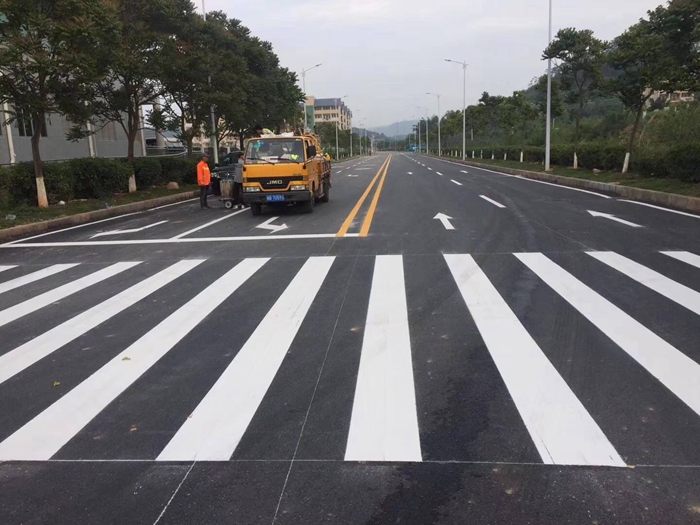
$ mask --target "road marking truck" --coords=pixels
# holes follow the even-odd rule
[[[317,137],[312,134],[297,135],[291,134],[269,135],[249,139],[246,144],[243,169],[243,201],[250,206],[253,215],[260,215],[263,206],[281,206],[292,205],[300,207],[304,213],[313,213],[315,202],[329,202],[331,183],[331,165],[323,156],[320,143]]]

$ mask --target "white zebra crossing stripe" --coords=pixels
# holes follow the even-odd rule
[[[0,356],[0,384],[72,341],[148,296],[202,263],[204,260],[183,260],[110,298],[102,303],[97,305],[5,354]]]
[[[545,355],[471,256],[467,255],[443,255],[463,298],[544,463],[566,465],[591,465],[625,467],[625,463],[599,427]]]
[[[312,257],[304,265],[214,385],[157,458],[158,461],[196,460],[201,461],[225,461],[229,460],[248,427],[283,361],[302,323],[334,261],[335,257]]]
[[[246,259],[213,283],[191,300],[77,386],[22,427],[0,444],[0,460],[48,460],[99,413],[140,377],[268,261],[268,259]]]
[[[700,256],[689,252],[674,252],[669,251],[665,252],[660,252],[665,255],[669,256],[678,260],[699,268],[700,268]]]
[[[78,264],[57,264],[5,282],[0,283],[0,294],[4,293],[22,286],[48,277],[59,273],[74,267]]]
[[[700,315],[700,293],[666,277],[659,273],[614,252],[588,252],[589,255],[624,274],[638,282],[699,315]]]
[[[345,457],[349,461],[422,461],[417,414],[402,256],[398,255],[376,256],[363,343]]]
[[[700,365],[678,350],[560,267],[541,253],[515,254],[520,260],[607,336],[698,414],[700,413]]]
[[[140,262],[120,262],[61,286],[6,309],[0,312],[0,326],[3,326],[13,321],[63,299],[82,290],[107,279],[140,264]]]
[[[16,267],[15,265],[0,265],[0,272],[6,271]]]

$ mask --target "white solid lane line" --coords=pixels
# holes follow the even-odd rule
[[[77,264],[57,264],[31,273],[5,282],[0,283],[0,294],[4,293],[22,286],[51,276],[79,265]]]
[[[62,347],[145,298],[200,264],[204,260],[183,260],[144,280],[48,331],[26,343],[0,356],[0,384]]]
[[[698,414],[700,413],[700,365],[681,352],[580,281],[542,254],[533,253],[515,255],[548,285],[567,301],[600,330]]]
[[[417,414],[402,255],[385,255],[376,257],[357,381],[345,457],[348,461],[422,461]]]
[[[48,460],[55,454],[97,415],[149,369],[259,269],[266,263],[268,259],[246,259],[213,283],[89,377],[22,427],[0,444],[0,460]]]
[[[158,457],[157,461],[226,461],[230,459],[249,425],[272,382],[334,261],[334,257],[312,257],[305,264],[237,354],[233,360]]]
[[[199,226],[175,236],[171,239],[179,239],[201,230],[218,223],[233,217],[239,214],[249,211],[244,208],[244,209],[233,212],[212,221]]]
[[[689,252],[677,251],[666,251],[661,253],[696,267],[700,269],[700,256]]]
[[[141,263],[139,262],[121,262],[110,266],[32,298],[8,308],[0,312],[0,327],[51,304],[59,301],[86,288],[118,274]]]
[[[151,228],[165,223],[170,222],[167,220],[157,222],[142,227],[122,230],[116,230],[98,233],[90,237],[92,239],[105,236],[120,235],[124,234],[137,233]]]
[[[451,182],[459,186],[462,186],[463,184],[459,182],[452,179],[451,178]]]
[[[562,465],[591,465],[625,467],[625,463],[603,432],[545,355],[471,256],[446,254],[444,257],[455,281],[484,342],[494,361],[536,447],[544,463]]]
[[[640,264],[614,252],[588,252],[589,255],[624,274],[638,282],[699,315],[700,315],[700,293]]]
[[[170,207],[179,205],[185,203],[196,201],[200,198],[196,197],[194,198],[188,199],[174,203],[164,205],[149,209],[148,211],[154,211]]]
[[[480,199],[481,198],[500,208],[505,208],[507,207],[503,205],[494,200],[493,200],[488,197],[484,195],[480,195]]]
[[[4,248],[8,249],[40,247],[67,247],[100,246],[137,245],[164,244],[198,243],[217,242],[251,241],[272,240],[322,239],[338,239],[336,233],[330,233],[326,234],[294,234],[273,236],[265,235],[257,235],[226,237],[216,237],[165,239],[145,239],[123,240],[96,241],[59,242],[37,243],[29,243],[20,245],[8,246],[0,245],[0,248]],[[356,235],[346,234],[345,237],[358,236]]]
[[[635,201],[623,199],[617,199],[621,202],[626,202],[640,205],[656,209],[690,217],[700,219],[700,215],[689,213],[671,209],[658,206],[642,202]]]
[[[0,265],[0,272],[6,271],[16,267],[15,265]]]
[[[0,245],[0,247],[20,244],[25,242],[31,240],[72,230],[88,226],[131,216],[143,213],[144,212],[134,212],[126,214],[78,225],[44,233],[29,237],[13,241]]]

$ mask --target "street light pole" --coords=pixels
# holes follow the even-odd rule
[[[432,93],[425,93],[428,95],[432,95],[437,97],[438,107],[438,156],[441,156],[441,121],[440,100],[441,96],[440,94]]]
[[[466,158],[466,113],[467,109],[466,96],[466,70],[468,65],[465,61],[461,62],[449,59],[445,59],[445,61],[454,63],[462,65],[463,69],[463,136],[462,159],[465,160]]]
[[[215,109],[213,105],[210,105],[210,114],[212,130],[210,137],[210,141],[213,151],[213,159],[215,164],[218,164],[218,148],[216,132],[216,122]],[[202,0],[202,7],[203,17],[206,21],[206,13],[205,2],[206,1]],[[211,74],[208,77],[208,83],[211,87]]]
[[[545,159],[545,171],[550,171],[551,149],[551,122],[552,88],[552,61],[549,57],[548,62],[547,100],[546,144]],[[552,41],[552,0],[549,0],[549,34],[548,39],[550,45]]]
[[[302,70],[302,86],[305,98],[304,105],[304,132],[308,131],[308,119],[306,105],[306,98],[307,96],[306,91],[306,87],[305,83],[306,73],[311,70],[321,66],[322,62],[312,67],[304,70]]]

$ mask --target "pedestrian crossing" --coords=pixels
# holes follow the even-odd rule
[[[670,337],[667,329],[645,325],[634,307],[620,306],[616,290],[600,290],[600,284],[552,253],[515,253],[492,258],[468,254],[448,254],[430,259],[398,255],[368,256],[368,273],[352,275],[336,256],[311,257],[296,264],[260,257],[213,266],[205,259],[180,260],[163,268],[144,270],[144,261],[131,261],[100,265],[64,284],[56,280],[62,273],[82,269],[80,264],[57,264],[28,269],[19,264],[0,267],[0,404],[8,406],[0,415],[0,460],[84,459],[72,444],[98,418],[131,399],[128,394],[140,390],[147,399],[148,378],[157,373],[169,377],[174,349],[186,347],[190,359],[203,349],[190,341],[215,314],[225,312],[228,319],[248,319],[251,291],[263,287],[276,297],[243,340],[226,342],[227,356],[212,377],[184,376],[210,385],[186,413],[177,405],[163,404],[158,411],[173,411],[168,428],[158,429],[162,443],[149,458],[156,461],[226,461],[235,458],[249,431],[275,402],[280,413],[297,404],[280,396],[277,382],[286,363],[296,360],[294,380],[307,406],[287,416],[297,423],[292,433],[273,417],[266,427],[311,451],[315,442],[303,443],[306,423],[317,407],[336,406],[338,399],[347,400],[350,411],[324,411],[325,417],[336,418],[334,432],[313,436],[317,440],[342,439],[342,457],[313,458],[381,462],[422,462],[436,455],[431,449],[431,424],[449,425],[458,441],[472,423],[433,412],[423,394],[436,388],[424,386],[441,379],[438,372],[425,374],[426,340],[449,341],[450,360],[472,349],[483,348],[497,370],[487,381],[504,387],[518,418],[500,432],[523,431],[543,464],[623,467],[632,464],[629,440],[610,422],[552,352],[567,353],[567,348],[552,348],[537,326],[549,314],[522,308],[523,295],[507,293],[497,269],[511,265],[524,281],[516,285],[537,290],[567,307],[564,319],[591,334],[590,340],[606,339],[604,350],[626,356],[630,366],[646,373],[637,388],[663,392],[688,419],[677,423],[688,440],[700,438],[700,330],[681,338]],[[674,326],[676,316],[700,316],[700,255],[666,251],[646,260],[613,252],[586,252],[581,263],[645,297],[652,297],[666,328]],[[47,369],[64,366],[65,349],[88,337],[99,340],[106,358],[46,402],[9,405],[14,388],[30,398],[49,378],[43,377]],[[459,323],[477,329],[441,334],[435,327],[441,323],[409,293],[411,276],[428,264],[462,305],[454,311]],[[167,300],[178,304],[143,333],[134,333],[130,344],[117,348],[105,331],[115,318],[123,319],[139,306]],[[326,292],[338,278],[346,288],[366,282],[369,292],[361,302],[330,308],[334,293]],[[356,365],[342,370],[349,380],[332,388],[319,388],[326,368],[346,353],[357,353]],[[362,308],[364,325],[351,328],[361,335],[357,347],[339,345],[341,320],[349,308]],[[118,276],[127,277],[141,267],[137,280],[91,302],[90,290],[111,285]],[[485,373],[476,368],[444,383],[444,390],[453,393],[474,374]],[[207,270],[209,279],[199,292],[186,297],[187,283]],[[604,374],[604,363],[586,361],[579,366]],[[12,330],[21,323],[31,339],[20,341]],[[609,399],[621,412],[636,399]],[[48,323],[48,311],[65,310],[66,316]],[[330,339],[311,337],[323,326],[329,326]],[[226,337],[226,322],[216,327],[214,337]],[[324,356],[323,360],[304,360],[312,353]],[[133,459],[118,453],[105,459]],[[71,307],[80,297],[80,312]],[[671,264],[675,271],[671,277],[665,273]],[[68,366],[80,366],[76,357]]]

